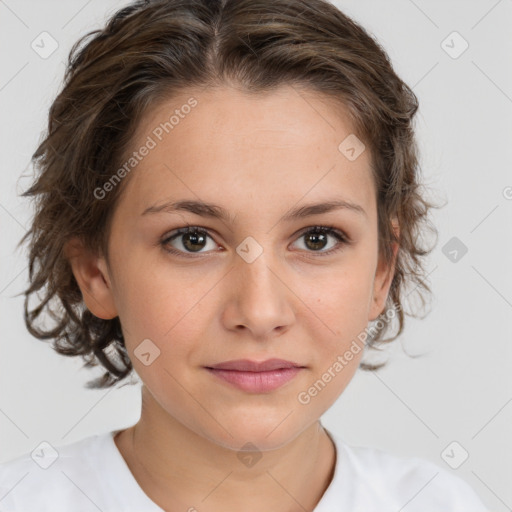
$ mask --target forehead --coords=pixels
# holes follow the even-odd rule
[[[131,211],[141,212],[149,206],[164,200],[193,199],[220,203],[223,198],[241,212],[255,201],[281,213],[286,204],[295,204],[303,198],[307,203],[338,192],[340,197],[359,203],[367,210],[372,210],[375,194],[370,165],[370,152],[366,149],[355,159],[349,159],[344,151],[346,144],[339,144],[356,136],[346,108],[330,99],[294,86],[283,86],[270,92],[251,94],[230,87],[204,90],[192,89],[161,102],[146,113],[133,139],[132,150],[136,151],[144,145],[152,147],[139,162],[131,175],[121,202],[129,202]]]

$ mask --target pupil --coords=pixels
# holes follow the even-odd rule
[[[205,236],[199,233],[196,232],[192,233],[188,233],[184,235],[184,246],[188,249],[193,251],[202,249],[204,246]],[[199,247],[192,247],[195,245],[199,245]],[[190,244],[188,243],[190,240]]]
[[[325,245],[325,234],[321,233],[320,234],[314,233],[310,233],[312,234],[308,235],[307,239],[312,240],[313,240],[313,248],[316,249],[321,249],[326,246]],[[323,238],[322,242],[318,242],[319,238]]]

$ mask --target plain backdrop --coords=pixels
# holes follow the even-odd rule
[[[495,512],[512,509],[512,369],[512,122],[512,37],[512,1],[343,0],[334,3],[370,31],[386,49],[399,75],[413,88],[421,104],[416,123],[425,180],[447,206],[432,213],[439,232],[438,243],[427,263],[433,296],[429,314],[423,319],[407,319],[405,332],[389,351],[389,366],[376,373],[359,371],[336,403],[323,417],[323,424],[353,445],[371,446],[402,455],[423,457],[463,477]],[[57,355],[47,343],[34,339],[27,333],[22,316],[23,296],[17,296],[27,285],[27,253],[15,246],[30,225],[31,207],[18,195],[29,187],[31,173],[30,158],[47,123],[48,109],[62,81],[65,60],[72,45],[81,35],[104,24],[107,17],[128,2],[108,0],[28,1],[1,0],[0,5],[0,90],[2,151],[0,181],[1,272],[0,277],[1,352],[0,365],[0,462],[32,450],[43,440],[56,446],[136,423],[140,413],[140,389],[138,384],[107,390],[86,390],[83,383],[100,373],[82,368],[82,361]],[[58,49],[44,59],[30,45],[46,31],[58,42]],[[468,454],[468,458],[456,470],[452,467]],[[402,347],[410,354],[425,354],[414,359],[407,356]]]

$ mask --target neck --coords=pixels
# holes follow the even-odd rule
[[[155,414],[155,402],[143,386],[143,404],[141,418],[137,424],[119,433],[115,439],[116,444],[141,488],[155,503],[168,512],[175,510],[192,510],[196,507],[202,512],[239,510],[252,511],[269,510],[294,512],[314,509],[332,480],[336,456],[334,445],[322,425],[317,421],[284,446],[256,454],[257,459],[245,458],[243,464],[240,452],[224,447],[197,433],[167,414]]]

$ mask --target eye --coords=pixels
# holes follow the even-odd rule
[[[182,256],[189,256],[193,257],[194,253],[199,254],[210,251],[202,251],[207,245],[208,237],[213,241],[213,245],[212,249],[215,250],[216,244],[206,230],[197,226],[188,226],[176,230],[162,240],[161,244],[166,251],[170,253]],[[329,255],[342,249],[344,245],[350,244],[350,238],[341,231],[329,226],[315,226],[307,228],[299,235],[299,239],[304,239],[306,252],[313,252],[319,255]],[[333,238],[336,242],[328,251],[323,250],[328,243],[326,243],[329,237]],[[174,242],[177,245],[170,245]]]
[[[306,252],[315,252],[322,256],[334,253],[342,249],[344,245],[348,245],[350,242],[349,238],[341,231],[331,226],[315,226],[312,228],[308,228],[299,235],[299,240],[304,240],[304,244],[306,249],[313,249]],[[328,243],[328,237],[335,239],[336,243],[328,250],[323,250]]]
[[[188,227],[175,230],[172,235],[165,238],[161,243],[165,250],[171,253],[181,255],[189,253],[190,254],[197,253],[204,248],[208,238],[212,239],[205,230],[196,226],[188,226]],[[180,248],[178,250],[169,247],[170,243],[176,240],[178,245],[184,248],[184,250]]]

